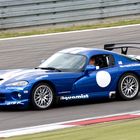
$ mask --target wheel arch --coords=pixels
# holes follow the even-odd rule
[[[30,99],[29,103],[32,109],[33,106],[33,108],[39,110],[37,109],[41,110],[39,109],[43,109],[45,108],[40,108],[35,105],[33,104],[35,104],[33,100],[32,101],[33,97],[32,99],[33,95],[33,91],[36,85],[37,87],[38,84],[45,83],[50,86],[50,88],[54,91],[53,94],[54,95],[53,98],[54,99],[51,103],[47,108],[50,108],[50,106],[54,105],[55,101],[56,103],[56,90],[55,86],[51,81],[45,80],[39,80],[41,81],[36,81],[38,82],[34,83],[31,89]]]
[[[120,79],[124,74],[131,73],[135,75],[139,78],[140,78],[140,76],[137,72],[133,71],[126,71],[124,72],[119,76],[118,83]]]
[[[130,73],[130,75],[134,75],[137,79],[137,81],[139,84],[138,85],[140,85],[140,81],[139,80],[140,76],[137,72],[133,71],[126,71],[124,72],[120,75],[120,76],[118,80],[117,89],[116,88],[117,94],[117,96],[121,98],[123,100],[131,100],[136,98],[139,92],[140,88],[140,86],[138,86],[138,88],[136,94],[133,94],[135,95],[131,97],[133,98],[124,95],[122,92],[122,91],[119,85],[122,83],[120,83],[123,77],[125,77],[125,74],[127,77]]]
[[[45,83],[49,85],[54,91],[54,94],[56,94],[56,87],[55,86],[51,81],[47,80],[39,80],[41,81],[36,81],[38,82],[34,83],[31,89],[31,94],[33,90],[35,86],[36,86],[40,83]]]
[[[140,76],[137,72],[133,71],[126,71],[122,73],[119,77],[117,81],[116,91],[118,92],[118,85],[121,77],[125,74],[130,73],[135,74],[138,78],[139,80]],[[140,83],[140,80],[139,81]]]

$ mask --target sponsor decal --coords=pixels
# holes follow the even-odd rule
[[[7,102],[6,105],[15,105],[22,104],[20,105],[25,104],[20,101],[14,101],[12,102]]]
[[[140,66],[140,64],[129,64],[127,65],[123,65],[119,66],[123,68],[124,67],[129,67]]]
[[[82,95],[70,96],[62,96],[61,95],[60,100],[67,100],[65,101],[70,100],[83,99],[88,99],[89,97],[89,95],[87,94],[80,94]]]
[[[58,92],[61,94],[71,93],[71,91],[64,91],[62,92]]]
[[[122,61],[118,61],[118,64],[121,65],[123,64]]]
[[[111,80],[111,75],[106,71],[100,71],[98,72],[97,72],[96,76],[96,80],[99,87],[105,88],[106,87],[110,84]]]

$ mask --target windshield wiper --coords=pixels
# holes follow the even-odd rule
[[[50,70],[55,70],[61,72],[61,70],[54,67],[38,67],[39,69]]]

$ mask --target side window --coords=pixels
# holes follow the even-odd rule
[[[113,56],[112,55],[104,54],[102,55],[96,55],[91,57],[89,64],[93,65],[98,66],[101,68],[112,66],[115,64],[115,61]]]

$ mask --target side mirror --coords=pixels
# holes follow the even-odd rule
[[[88,73],[96,70],[97,69],[96,66],[92,65],[87,65],[85,69],[85,74],[89,74]]]

